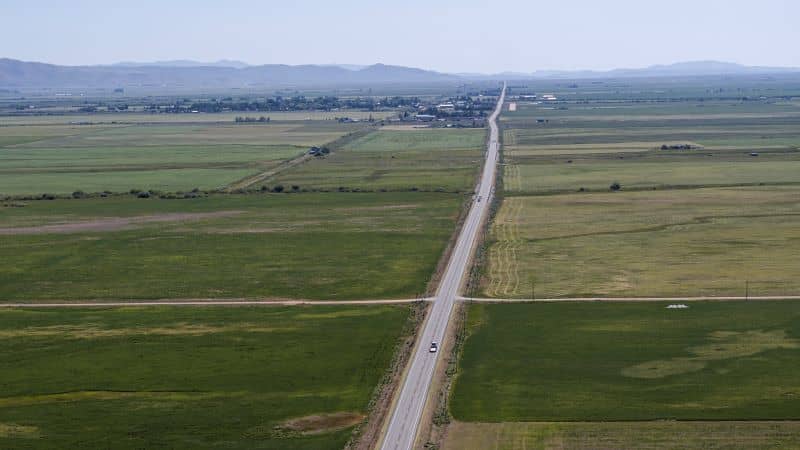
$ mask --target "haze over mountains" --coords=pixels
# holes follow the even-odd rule
[[[148,62],[136,62],[126,61],[115,63],[108,66],[112,67],[195,67],[219,67],[242,68],[249,67],[250,65],[244,62],[235,60],[226,60],[225,59],[212,62],[204,62],[189,60],[175,60]]]
[[[132,86],[185,87],[287,87],[319,85],[368,85],[372,84],[454,82],[473,80],[512,79],[558,79],[703,76],[710,75],[747,75],[800,73],[800,68],[743,66],[739,64],[713,61],[686,62],[635,69],[617,69],[609,71],[554,71],[542,70],[530,73],[466,74],[449,74],[415,68],[378,64],[367,66],[340,64],[290,66],[278,64],[252,66],[240,61],[223,60],[209,63],[186,60],[163,61],[146,63],[125,62],[109,65],[85,66],[63,66],[34,62],[0,58],[0,88],[114,88]]]

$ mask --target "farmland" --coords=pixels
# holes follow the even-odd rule
[[[305,152],[309,146],[325,144],[361,127],[354,124],[341,124],[331,120],[307,121],[273,121],[263,124],[234,124],[232,119],[228,122],[184,122],[180,123],[144,122],[80,122],[87,125],[77,125],[63,117],[55,124],[47,116],[28,118],[0,118],[0,194],[10,195],[53,194],[67,194],[79,190],[87,192],[126,192],[131,189],[171,191],[218,188],[255,173],[266,170]],[[146,121],[148,116],[132,116]]]
[[[745,187],[564,194],[559,195],[506,197],[493,224],[492,235],[496,243],[491,247],[486,292],[495,297],[600,297],[728,295],[745,296],[745,281],[750,281],[750,295],[789,295],[800,290],[797,275],[800,236],[796,223],[800,213],[800,188],[795,186]]]
[[[550,85],[559,101],[517,101],[516,109],[503,112],[502,193],[490,225],[477,294],[494,298],[532,298],[747,296],[785,296],[798,294],[800,191],[800,114],[795,103],[762,95],[768,90],[796,93],[795,86],[736,86],[741,98],[716,98],[731,85],[715,90],[701,84],[660,89],[644,81],[604,92],[601,87]],[[790,301],[689,302],[686,309],[666,309],[667,302],[602,302],[473,304],[468,307],[464,342],[447,407],[452,419],[441,447],[447,449],[608,448],[797,448],[798,416],[796,406],[800,330],[796,327],[798,304]]]
[[[407,129],[403,130],[382,130],[368,134],[352,142],[325,158],[314,160],[292,171],[283,173],[274,180],[277,184],[306,186],[314,189],[381,190],[407,190],[415,188],[421,190],[464,191],[472,188],[479,168],[485,131],[481,129]]]
[[[355,426],[364,419],[372,393],[388,368],[409,313],[408,307],[324,307],[306,308],[277,307],[129,308],[75,310],[0,310],[0,335],[2,359],[6,364],[0,376],[0,447],[23,449],[90,448],[232,448],[341,449]]]
[[[800,445],[800,421],[770,421],[760,422],[720,421],[716,422],[696,421],[653,421],[649,422],[534,422],[478,423],[457,422],[452,424],[443,448],[447,450],[474,450],[497,449],[514,450],[562,448],[580,450],[588,450],[600,448],[626,448],[649,449],[678,448],[690,450],[698,449],[724,449],[749,450],[754,448],[793,449]]]
[[[382,119],[392,114],[385,112],[375,112],[351,110],[344,112],[314,111],[274,111],[253,113],[239,112],[206,113],[192,114],[156,114],[143,112],[121,113],[100,113],[86,114],[61,110],[57,110],[58,114],[33,116],[5,116],[1,119],[3,124],[16,125],[57,125],[81,122],[91,122],[101,124],[117,123],[122,124],[183,124],[187,123],[226,124],[232,123],[236,117],[251,115],[270,117],[271,121],[288,122],[296,122],[333,121],[338,117],[347,117],[361,119],[367,119],[371,116],[376,119]]]
[[[667,92],[655,90],[644,82],[634,88],[622,89],[611,95],[588,88],[569,93],[577,99],[555,103],[523,101],[502,116],[504,131],[503,198],[491,228],[487,261],[480,292],[490,297],[619,297],[642,296],[745,295],[746,285],[752,280],[753,293],[764,295],[790,294],[797,292],[796,226],[800,164],[800,112],[793,103],[775,100],[718,99],[708,93],[699,99],[688,96],[697,86]],[[747,84],[737,87],[738,92],[759,92],[765,88]]]
[[[474,305],[469,308],[467,340],[453,396],[452,411],[455,419],[474,421],[652,420],[659,419],[696,420],[799,419],[795,408],[800,351],[797,302],[772,302],[698,302],[683,310],[665,310],[666,303],[610,303]]]
[[[219,195],[181,200],[143,199],[127,196],[73,200],[33,201],[22,207],[0,207],[0,260],[0,297],[3,301],[185,298],[265,298],[345,299],[410,298],[424,292],[453,229],[463,197],[459,194],[407,192],[403,193],[326,193]]]
[[[269,121],[234,123],[235,115],[107,113],[61,116],[13,116],[0,123],[0,303],[95,302],[109,309],[6,309],[0,312],[0,336],[13,351],[14,370],[3,373],[4,396],[0,400],[0,446],[27,448],[101,447],[128,448],[342,448],[370,412],[381,380],[420,306],[385,307],[376,305],[242,308],[236,306],[110,307],[110,301],[271,299],[350,300],[413,298],[428,293],[479,169],[485,137],[484,129],[385,127],[365,121],[336,121],[329,112],[271,113]],[[329,146],[324,154],[310,155],[310,146]],[[383,117],[379,115],[346,113],[348,117]]]
[[[502,428],[484,427],[478,435],[507,441],[501,448],[515,448],[509,443],[527,433],[532,443],[549,435],[557,440],[571,437],[574,447],[589,434],[636,441],[656,438],[671,425],[641,422],[651,420],[797,420],[796,400],[800,347],[797,303],[796,302],[697,302],[682,310],[665,309],[666,303],[607,303],[471,305],[468,312],[467,337],[451,401],[451,413],[467,431],[473,422],[549,422],[540,424],[508,424]],[[797,430],[794,424],[770,426],[756,422],[736,425],[742,435],[785,437]],[[684,428],[702,444],[705,430],[724,430],[725,424],[677,425],[672,430]],[[633,421],[625,425],[591,424],[592,421]],[[551,423],[576,420],[576,425]]]

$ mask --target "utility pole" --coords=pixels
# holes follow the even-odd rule
[[[532,300],[535,300],[535,277],[533,276],[531,276],[530,281],[531,279],[531,284]]]
[[[745,291],[745,300],[747,301],[749,298],[749,280],[746,280],[745,283],[746,288]]]

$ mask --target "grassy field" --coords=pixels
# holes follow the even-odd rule
[[[485,133],[484,129],[413,129],[409,130],[383,130],[368,134],[326,157],[316,159],[280,175],[269,183],[293,184],[316,189],[335,190],[341,188],[367,190],[408,190],[414,188],[425,190],[465,191],[473,188],[479,167]]]
[[[463,196],[454,194],[408,192],[372,194],[338,193],[223,195],[183,200],[136,199],[130,196],[77,200],[31,201],[24,207],[0,207],[0,300],[45,300],[257,297],[327,299],[407,298],[423,292],[454,229]]]
[[[527,298],[602,296],[616,297],[649,296],[745,295],[745,281],[750,281],[750,295],[791,295],[799,290],[800,238],[797,223],[800,212],[800,187],[777,187],[721,188],[607,193],[581,193],[545,196],[507,196],[492,226],[485,292],[488,296]]]
[[[330,121],[286,122],[274,121],[268,124],[199,123],[171,124],[136,123],[131,125],[8,125],[4,126],[0,126],[0,195],[39,194],[43,193],[62,194],[80,190],[91,192],[105,191],[124,192],[133,189],[175,191],[195,188],[212,189],[221,187],[252,174],[266,170],[307,151],[309,146],[326,144],[361,126]]]
[[[761,151],[758,157],[751,157],[747,153],[722,157],[710,157],[706,154],[697,154],[691,157],[684,155],[666,157],[662,155],[625,158],[621,161],[618,156],[573,157],[565,161],[541,161],[536,164],[514,164],[506,168],[504,181],[507,191],[513,193],[548,193],[575,192],[581,189],[593,191],[607,191],[612,183],[619,183],[625,190],[672,187],[692,187],[766,184],[800,184],[800,153],[765,153]]]
[[[338,117],[344,117],[362,119],[367,119],[371,116],[375,119],[382,119],[395,114],[390,112],[384,112],[354,111],[348,110],[331,112],[319,111],[284,111],[262,112],[232,112],[185,114],[154,114],[138,112],[128,113],[117,112],[113,113],[68,114],[3,116],[0,120],[0,124],[21,125],[50,125],[57,124],[61,125],[79,122],[108,123],[114,122],[124,124],[147,123],[161,123],[166,124],[173,123],[232,123],[236,117],[269,117],[271,121],[332,121]]]
[[[505,112],[502,117],[506,171],[505,187],[508,192],[538,194],[580,190],[605,190],[615,181],[625,189],[676,186],[736,185],[766,183],[799,183],[796,174],[800,165],[800,113],[795,106],[777,102],[695,101],[629,102],[623,90],[616,101],[598,100],[558,106],[520,102],[516,112]],[[661,145],[691,144],[691,150],[662,150]]]
[[[504,111],[501,118],[504,144],[503,186],[505,195],[491,229],[490,245],[481,292],[491,297],[656,296],[745,295],[745,283],[750,281],[753,295],[792,295],[798,293],[797,223],[800,163],[800,113],[794,103],[763,95],[767,87],[754,80],[740,81],[741,85],[731,86],[720,80],[718,91],[700,83],[667,87],[644,81],[610,87],[611,82],[567,89],[551,86],[559,94],[560,102],[517,101],[517,111]],[[754,97],[715,98],[727,89]],[[795,86],[790,83],[769,90],[793,92]],[[611,192],[611,186],[618,186],[621,192]]]
[[[604,303],[471,305],[468,314],[468,334],[450,404],[455,420],[474,422],[569,421],[710,420],[772,420],[799,419],[797,400],[800,395],[800,310],[796,301],[758,302],[692,302],[686,310],[665,309],[666,303]]]
[[[373,391],[387,369],[408,316],[408,307],[367,307],[259,308],[141,308],[70,310],[0,310],[0,337],[4,367],[0,374],[0,447],[19,449],[106,448],[125,449],[158,448],[223,448],[340,449],[348,439],[354,426],[364,418]]]
[[[733,421],[715,422],[694,421],[690,422],[656,421],[652,422],[536,422],[480,423],[458,422],[450,424],[447,439],[442,447],[447,450],[523,450],[556,449],[592,450],[603,449],[654,449],[675,448],[696,450],[725,449],[749,450],[756,448],[767,449],[795,449],[800,447],[800,421],[738,422]]]

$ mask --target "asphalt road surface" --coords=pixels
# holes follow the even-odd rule
[[[468,270],[473,251],[491,202],[495,180],[499,149],[497,119],[502,107],[506,90],[504,86],[496,107],[489,119],[490,133],[486,155],[486,160],[480,181],[476,191],[474,200],[452,253],[432,306],[411,360],[411,364],[393,411],[385,433],[381,448],[387,450],[404,450],[411,449],[414,443],[436,364],[440,356],[440,352],[430,353],[429,348],[432,341],[441,345],[459,289]]]

